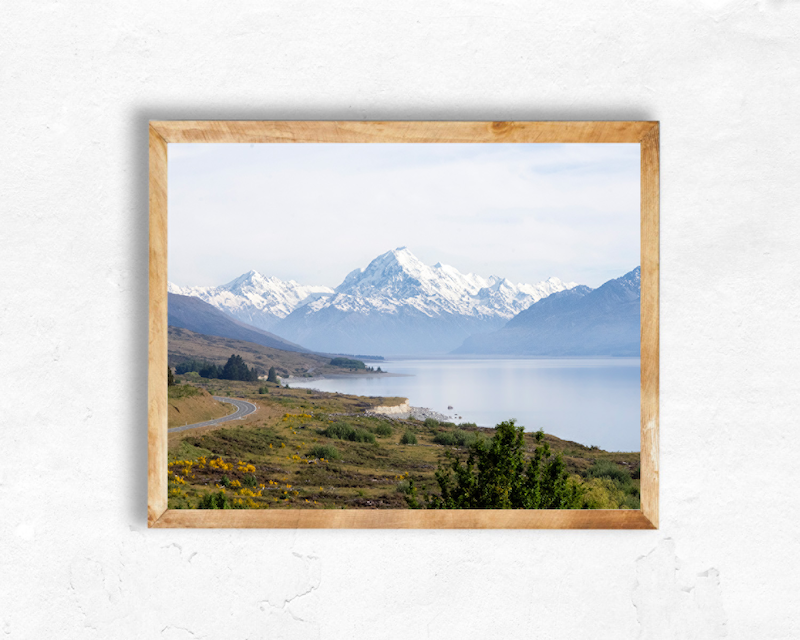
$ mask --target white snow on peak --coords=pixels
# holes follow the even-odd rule
[[[366,268],[353,270],[336,289],[334,296],[317,299],[308,307],[311,312],[330,306],[349,312],[395,312],[402,306],[412,307],[430,316],[446,314],[510,318],[540,299],[555,292],[574,287],[577,283],[562,283],[557,277],[535,284],[515,284],[505,278],[494,276],[486,278],[470,273],[464,274],[454,267],[440,263],[428,267],[404,246],[376,257]]]

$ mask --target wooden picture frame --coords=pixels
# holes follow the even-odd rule
[[[148,527],[161,528],[212,527],[251,528],[442,528],[658,529],[659,477],[659,122],[640,121],[548,122],[494,122],[210,121],[151,121],[149,127],[149,233],[148,508]],[[196,510],[167,509],[167,316],[167,144],[172,142],[239,143],[369,142],[570,143],[640,143],[641,163],[641,510]]]

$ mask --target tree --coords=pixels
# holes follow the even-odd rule
[[[515,420],[499,423],[491,440],[477,439],[471,446],[465,463],[449,451],[447,463],[440,466],[435,475],[441,491],[441,496],[429,496],[427,507],[435,508],[539,509],[565,509],[583,507],[580,487],[570,480],[560,454],[552,455],[549,444],[544,441],[544,433],[540,430],[535,437],[537,446],[532,456],[526,461],[524,428],[515,426]]]
[[[279,383],[276,371],[274,366],[273,366],[269,369],[267,381],[270,382],[275,383]]]
[[[257,381],[257,374],[255,370],[248,368],[242,357],[237,354],[232,354],[222,370],[220,378],[230,380],[253,381]]]
[[[175,379],[171,368],[169,366],[168,369],[168,386],[174,386],[175,384]]]

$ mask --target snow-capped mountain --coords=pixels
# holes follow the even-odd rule
[[[292,280],[282,281],[275,277],[266,277],[252,270],[226,284],[215,287],[181,287],[172,283],[168,285],[168,293],[197,297],[239,320],[263,329],[269,330],[281,319],[287,316],[295,309],[316,299],[320,296],[334,293],[329,287],[301,285]]]
[[[366,268],[353,270],[331,295],[321,296],[296,309],[273,327],[278,334],[313,349],[341,353],[408,354],[445,353],[457,347],[468,335],[498,329],[509,319],[535,302],[553,293],[574,287],[577,283],[564,283],[555,277],[534,285],[513,283],[497,276],[486,278],[473,274],[463,274],[453,267],[439,263],[433,266],[426,266],[406,248],[402,247],[378,256]]]
[[[640,267],[619,278],[611,280],[594,290],[584,286],[578,286],[566,291],[558,292],[532,305],[517,315],[498,331],[469,337],[454,353],[461,354],[475,354],[575,356],[638,356],[640,352]]]
[[[504,278],[493,276],[486,278],[472,274],[463,274],[453,267],[439,263],[433,266],[426,266],[404,246],[375,258],[366,268],[353,270],[335,290],[335,295],[322,297],[310,303],[309,310],[317,311],[326,307],[334,307],[342,311],[366,312],[371,311],[392,312],[407,305],[430,317],[452,314],[480,317],[499,317],[509,319],[538,300],[552,293],[576,286],[576,283],[563,283],[556,277],[534,285],[513,283]]]

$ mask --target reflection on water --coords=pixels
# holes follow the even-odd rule
[[[543,430],[561,438],[616,451],[638,451],[640,446],[640,363],[638,358],[452,359],[398,359],[379,363],[382,369],[397,374],[407,374],[402,377],[375,376],[298,382],[292,385],[366,396],[406,396],[413,406],[424,406],[448,415],[462,416],[454,421],[474,422],[481,426],[491,426],[513,417],[528,430]]]

